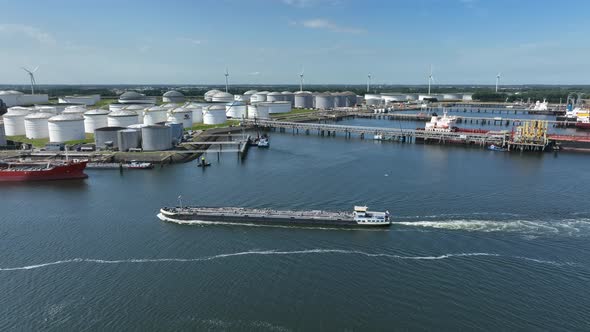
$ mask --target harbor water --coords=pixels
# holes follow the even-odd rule
[[[588,155],[555,153],[503,153],[463,147],[409,144],[272,132],[270,149],[252,149],[242,163],[235,153],[205,155],[213,166],[203,169],[191,163],[139,171],[87,170],[88,180],[0,185],[2,218],[0,226],[0,330],[244,330],[273,331],[348,330],[386,331],[397,330],[588,330],[590,323],[590,224]],[[348,211],[356,204],[365,204],[375,211],[389,210],[395,223],[388,229],[353,229],[195,224],[190,226],[165,223],[155,217],[160,207],[180,204],[177,196],[182,196],[182,205],[235,206],[258,208]]]

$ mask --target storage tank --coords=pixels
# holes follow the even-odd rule
[[[164,93],[162,98],[163,102],[181,103],[185,101],[185,96],[181,93],[177,91],[172,90],[165,93]]]
[[[280,93],[283,95],[283,100],[291,102],[291,105],[294,105],[294,93],[289,91],[284,91]]]
[[[126,107],[130,105],[126,104],[116,103],[112,103],[110,104],[109,105],[109,111],[114,112],[112,111],[117,111],[121,110]]]
[[[270,92],[266,97],[266,101],[270,102],[279,101],[283,101],[284,99],[282,94],[278,92]]]
[[[310,93],[304,92],[297,92],[294,96],[294,106],[297,108],[313,108],[313,97]]]
[[[257,90],[249,90],[245,92],[244,91],[244,95],[246,95],[250,96],[258,92]]]
[[[123,129],[118,131],[117,130],[118,143],[118,147],[119,151],[125,152],[132,148],[140,148],[140,132],[136,129]]]
[[[63,142],[75,140],[81,140],[85,139],[84,124],[84,117],[79,114],[61,114],[49,118],[48,122],[49,138],[50,142]]]
[[[62,113],[63,114],[74,114],[83,115],[87,110],[85,106],[79,105],[75,105],[77,106],[69,106],[64,109]]]
[[[210,90],[205,93],[204,96],[205,101],[211,102],[212,101],[212,97],[216,94],[223,91],[221,91],[216,89],[212,89],[214,90]]]
[[[8,112],[2,116],[4,120],[5,133],[7,136],[26,135],[24,120],[27,115],[31,113],[31,110],[24,108],[17,108],[13,107],[8,109]]]
[[[143,120],[145,111],[148,107],[145,105],[130,105],[122,109],[128,111],[133,111],[137,113],[139,123],[143,123]]]
[[[321,93],[323,94],[319,94],[315,95],[315,108],[320,109],[329,109],[333,108],[334,104],[334,100],[333,95],[325,93]]]
[[[267,94],[263,93],[256,93],[252,95],[251,94],[250,101],[251,103],[262,102],[266,101],[267,99]]]
[[[215,94],[214,94],[211,99],[212,102],[216,102],[225,103],[233,101],[234,99],[233,95],[230,94],[225,92],[219,92]]]
[[[89,133],[92,134],[97,128],[108,127],[108,120],[107,120],[109,112],[108,110],[98,109],[95,109],[84,112],[84,121],[85,133]]]
[[[169,126],[171,129],[172,144],[176,144],[180,142],[183,136],[183,131],[184,127],[183,127],[182,123],[165,122],[164,125]]]
[[[269,114],[287,113],[291,111],[292,110],[290,102],[284,101],[279,101],[275,102],[270,102],[258,103],[268,107]]]
[[[239,119],[245,118],[247,113],[247,105],[242,102],[234,101],[234,102],[226,104],[226,115],[228,118]]]
[[[100,128],[96,128],[94,134],[95,144],[98,149],[103,149],[107,147],[106,142],[112,142],[114,148],[118,148],[119,144],[118,131],[126,129],[122,127],[104,127]]]
[[[135,111],[124,110],[115,111],[108,114],[107,118],[107,122],[109,127],[126,127],[130,125],[140,123],[138,115]]]
[[[142,149],[145,151],[155,151],[168,150],[172,148],[172,140],[171,127],[163,125],[150,125],[141,129],[142,141]]]
[[[270,118],[269,114],[269,110],[268,106],[263,103],[258,103],[254,104],[248,105],[248,110],[247,112],[248,118],[253,119],[268,119]]]
[[[352,107],[356,106],[357,102],[357,98],[356,94],[350,91],[346,91],[343,93],[345,100],[345,107]]]
[[[192,127],[193,123],[193,111],[190,109],[180,107],[172,110],[169,114],[168,121],[175,123],[179,123],[183,125],[184,128],[188,128]]]
[[[44,105],[40,106],[35,106],[36,111],[42,113],[50,113],[55,114],[59,113],[57,107],[53,106],[47,106]]]
[[[25,134],[27,138],[32,139],[49,138],[48,123],[48,119],[56,115],[52,113],[32,113],[25,116],[24,120],[25,130]]]
[[[345,94],[341,93],[334,93],[332,95],[334,99],[334,107],[345,107],[346,105],[346,98]]]
[[[0,146],[6,146],[7,144],[5,132],[4,124],[1,120],[0,123]]]
[[[192,113],[192,120],[193,124],[198,124],[203,122],[203,110],[202,106],[192,105],[194,104],[190,104],[186,106],[186,109],[190,110]]]
[[[145,111],[143,123],[149,125],[154,125],[160,122],[166,121],[167,119],[167,111],[165,108],[158,106],[154,106],[149,108]]]
[[[225,111],[225,106],[223,105],[212,105],[214,106],[210,106],[203,111],[203,123],[206,124],[222,124],[226,122],[227,121],[227,117]]]

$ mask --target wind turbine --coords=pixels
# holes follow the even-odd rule
[[[34,94],[34,89],[36,85],[34,74],[38,69],[39,67],[37,66],[36,68],[32,70],[32,71],[25,67],[21,67],[23,70],[27,72],[30,78],[31,84],[31,94]]]
[[[501,77],[501,73],[498,73],[496,76],[496,81],[495,92],[498,93],[499,83]]]
[[[302,67],[302,70],[300,74],[299,73],[300,81],[300,92],[304,91],[303,90],[304,74],[304,67]]]
[[[434,79],[432,65],[430,65],[430,73],[428,77],[428,93],[429,97],[431,93],[431,85],[434,81]]]
[[[229,74],[227,66],[226,65],[225,71],[225,75],[224,73],[225,79],[225,90],[227,94],[228,91],[228,82]]]
[[[367,93],[371,92],[370,91],[371,80],[372,76],[370,72],[367,76],[368,80],[367,81]]]

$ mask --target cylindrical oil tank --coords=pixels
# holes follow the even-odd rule
[[[258,92],[257,90],[249,90],[245,92],[244,91],[244,95],[246,95],[250,96]]]
[[[7,145],[6,137],[5,132],[4,124],[1,120],[0,122],[0,146],[3,146]]]
[[[234,102],[226,104],[225,109],[226,107],[226,115],[228,118],[239,119],[245,118],[247,113],[247,105],[242,102],[234,101]]]
[[[119,151],[125,152],[132,148],[140,148],[140,131],[137,129],[123,129],[118,131],[117,130],[118,142],[118,147]]]
[[[292,110],[290,102],[284,101],[279,101],[275,102],[270,102],[260,103],[267,106],[269,110],[269,114],[287,113],[291,111]]]
[[[304,92],[297,92],[294,97],[294,107],[299,108],[313,108],[313,97],[310,93]]]
[[[332,95],[334,99],[334,107],[345,107],[346,105],[346,98],[345,94],[341,93],[334,93]]]
[[[323,93],[315,95],[315,108],[320,109],[329,109],[333,108],[334,104],[334,100],[332,94]]]
[[[248,110],[247,112],[248,118],[253,119],[268,119],[270,118],[269,113],[269,107],[265,104],[267,103],[257,103],[249,105],[248,106]]]
[[[216,102],[225,103],[233,101],[234,99],[233,95],[230,94],[225,92],[219,92],[215,94],[214,94],[211,99],[212,102]]]
[[[211,90],[210,90],[205,93],[204,96],[205,101],[210,102],[211,102],[214,95],[222,91],[215,89]]]
[[[357,97],[355,93],[348,91],[347,91],[343,93],[345,98],[345,107],[352,107],[356,105],[357,103]]]
[[[160,122],[166,121],[167,119],[167,109],[164,108],[159,106],[154,106],[149,108],[145,111],[143,123],[149,125],[154,125]]]
[[[198,124],[203,122],[203,110],[202,106],[195,105],[191,104],[190,104],[186,106],[186,109],[191,111],[192,113],[192,120],[193,124]]]
[[[262,102],[266,101],[267,99],[267,94],[263,93],[256,93],[252,95],[251,94],[250,101],[251,103]]]
[[[213,105],[203,110],[203,123],[206,124],[222,124],[226,122],[227,121],[227,117],[225,111],[225,106],[223,105]]]
[[[178,107],[179,105],[175,103],[165,103],[167,104],[163,104],[159,106],[169,111],[170,110]]]
[[[191,109],[179,107],[172,110],[167,120],[174,123],[178,123],[182,124],[183,128],[190,128],[193,124],[193,113]]]
[[[377,94],[365,94],[364,98],[366,105],[371,105],[376,106],[374,105],[379,105],[382,103],[382,99],[381,95]]]
[[[84,124],[84,119],[82,115],[78,114],[61,114],[49,118],[48,122],[49,138],[50,142],[62,142],[85,139]]]
[[[58,112],[58,111],[57,107],[53,106],[47,106],[43,105],[41,106],[37,106],[35,107],[38,112],[43,113],[48,113],[57,114]]]
[[[124,108],[124,110],[137,112],[138,118],[139,123],[143,123],[143,120],[145,111],[148,107],[144,106],[146,105],[140,105],[136,104],[134,105],[130,105]]]
[[[126,127],[130,125],[140,123],[138,115],[135,111],[125,110],[121,110],[117,111],[114,111],[108,114],[107,119],[108,126],[115,127]]]
[[[271,92],[267,94],[266,101],[271,102],[278,101],[282,101],[284,100],[283,95],[279,92]]]
[[[103,149],[107,147],[107,143],[112,143],[112,147],[118,148],[119,144],[118,137],[118,131],[126,129],[122,127],[104,127],[100,128],[96,128],[94,134],[95,144],[98,149]]]
[[[149,125],[141,129],[142,133],[142,149],[145,151],[157,151],[168,150],[172,148],[172,140],[171,127],[163,125]]]
[[[31,113],[30,109],[20,108],[13,108],[15,107],[9,109],[7,113],[2,116],[4,120],[5,133],[7,136],[26,135],[24,120],[27,115]]]
[[[112,111],[117,111],[121,110],[126,107],[128,106],[128,104],[114,103],[110,104],[109,105],[109,111],[114,112]]]
[[[417,100],[418,97],[417,94],[406,94],[405,96],[407,101],[410,101]]]
[[[87,110],[85,106],[86,105],[78,105],[74,106],[67,106],[62,112],[62,114],[76,114],[80,115],[84,114]]]
[[[293,107],[294,103],[294,94],[292,92],[288,91],[284,91],[280,93],[283,95],[283,100],[286,101],[290,102]]]
[[[32,139],[49,138],[48,123],[48,119],[55,115],[51,113],[31,113],[26,116],[24,120],[25,128],[25,134],[27,138]]]
[[[84,112],[84,122],[85,132],[92,134],[97,128],[108,127],[108,120],[107,120],[109,112],[108,110],[98,109],[95,109]]]
[[[172,143],[175,144],[179,143],[181,141],[183,134],[183,130],[184,128],[182,124],[183,123],[166,122],[163,124],[171,128]]]

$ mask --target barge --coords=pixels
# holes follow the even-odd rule
[[[353,226],[374,227],[391,226],[389,211],[381,212],[368,211],[367,206],[355,206],[352,212],[333,212],[316,210],[308,211],[297,211],[262,209],[257,209],[233,207],[162,207],[157,217],[163,221],[181,224],[187,224],[203,222],[231,224],[253,224],[307,226],[322,226],[349,227]]]

